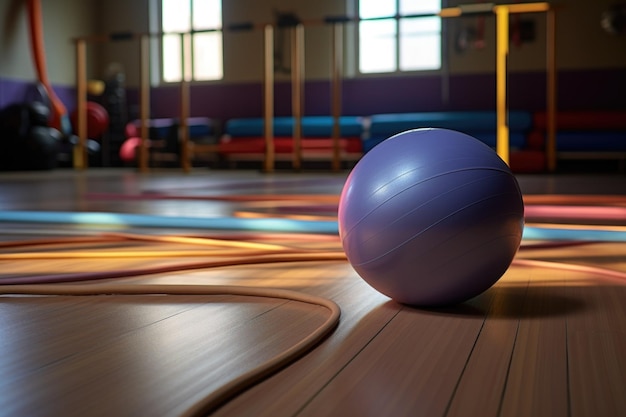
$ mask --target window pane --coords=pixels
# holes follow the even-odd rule
[[[429,18],[424,18],[404,19],[400,21],[400,69],[404,71],[411,70],[416,70],[439,69],[441,66],[441,23],[439,18]]]
[[[400,69],[403,71],[437,69],[441,68],[440,37],[436,35],[424,35],[402,40],[400,45],[401,53]]]
[[[401,36],[405,36],[413,34],[432,34],[441,32],[441,19],[437,17],[420,17],[418,18],[406,18],[400,20],[400,32]]]
[[[163,35],[163,77],[166,82],[174,82],[182,80],[181,50],[181,43],[179,35]]]
[[[222,19],[221,0],[193,0],[193,28],[197,30],[208,29],[217,29],[222,27]]]
[[[367,21],[361,22],[359,26],[359,39],[360,43],[359,50],[359,64],[360,72],[364,73],[391,72],[396,70],[396,22],[394,18],[389,20]]]
[[[431,13],[435,13],[440,11],[441,7],[441,0],[400,0],[400,15],[424,14]]]
[[[359,0],[359,17],[363,19],[378,17],[388,17],[396,15],[396,1],[366,0]]]
[[[164,32],[184,32],[190,30],[191,18],[190,4],[189,1],[171,0],[162,0],[162,28]]]
[[[201,33],[194,35],[194,46],[193,50],[194,56],[194,79],[199,80],[213,80],[223,78],[222,61],[222,34],[219,32],[211,32],[209,33]]]

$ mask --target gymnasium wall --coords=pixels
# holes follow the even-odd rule
[[[422,111],[468,109],[493,109],[495,101],[495,18],[491,16],[483,19],[472,17],[445,20],[447,70],[397,75],[358,75],[355,70],[356,54],[355,27],[346,25],[346,77],[343,84],[343,113],[358,115],[386,112]],[[557,64],[559,68],[559,108],[564,109],[605,109],[626,108],[626,53],[626,36],[612,36],[603,31],[600,25],[600,15],[614,0],[562,0],[557,23]],[[233,117],[253,117],[262,115],[262,33],[258,32],[224,33],[225,80],[194,85],[191,95],[191,114],[209,116],[224,120]],[[534,41],[511,46],[509,62],[509,103],[512,108],[539,110],[545,107],[546,27],[543,13],[523,16],[524,23],[529,21],[535,26]],[[224,22],[272,22],[275,11],[296,13],[301,19],[319,19],[329,15],[354,15],[355,0],[316,0],[230,0],[223,2]],[[307,27],[305,38],[306,64],[305,113],[310,114],[328,114],[330,110],[330,27]],[[155,117],[175,116],[178,111],[178,86],[160,86],[152,89],[152,110]],[[484,47],[459,52],[455,48],[455,40],[460,30],[484,25]],[[276,74],[276,115],[290,115],[290,89],[288,72]],[[148,25],[142,2],[135,2],[131,8],[120,2],[137,26]],[[138,73],[135,63],[127,63],[129,85],[137,85]],[[111,14],[105,26],[117,30],[124,30],[115,14]],[[285,38],[283,46],[284,62],[289,64],[289,49]],[[448,5],[473,2],[466,0],[449,0]],[[511,27],[521,23],[517,17],[511,17]]]
[[[42,0],[42,13],[44,17],[44,41],[47,54],[47,69],[50,80],[54,84],[61,99],[73,105],[75,76],[74,65],[74,49],[71,39],[76,36],[99,31],[97,15],[93,13],[95,5],[99,3],[95,0],[58,0],[50,1]],[[31,54],[25,0],[0,0],[0,107],[15,101],[24,101],[36,95],[33,86],[37,79]],[[89,59],[92,63],[95,58],[91,53]]]
[[[553,3],[558,5],[557,28],[557,65],[561,71],[577,70],[626,68],[626,35],[613,36],[605,32],[600,26],[601,14],[616,0],[561,0]],[[448,41],[450,69],[452,73],[480,73],[493,71],[495,64],[495,16],[484,18],[485,46],[481,49],[471,49],[463,53],[454,52],[455,37],[462,29],[471,28],[477,29],[481,22],[479,17],[461,17],[447,20]],[[546,36],[546,19],[544,14],[528,14],[524,15],[512,15],[510,19],[510,27],[513,32],[517,26],[527,21],[534,23],[536,40],[532,42],[526,42],[518,46],[511,44],[508,66],[511,72],[541,71],[545,69],[546,61],[545,48]],[[469,0],[450,0],[449,4],[471,4]],[[499,3],[518,3],[518,1],[496,2]]]
[[[398,75],[357,75],[354,70],[355,54],[354,28],[347,27],[346,58],[347,72],[343,91],[344,113],[349,114],[456,109],[492,109],[495,101],[495,22],[493,17],[484,18],[484,48],[455,52],[455,37],[462,29],[482,24],[476,16],[446,20],[447,70]],[[557,30],[557,61],[559,69],[559,108],[603,109],[626,108],[626,35],[612,37],[600,28],[600,14],[614,0],[561,0]],[[72,0],[43,1],[44,25],[50,79],[69,106],[73,108],[74,50],[70,39],[75,36],[118,31],[143,31],[149,28],[148,0],[112,0],[108,2]],[[260,33],[226,33],[224,38],[225,52],[225,78],[221,81],[194,85],[192,91],[192,113],[221,119],[262,115],[262,39]],[[23,98],[35,77],[29,48],[25,14],[20,0],[0,0],[0,13],[3,19],[0,32],[0,106]],[[512,45],[509,63],[510,107],[532,110],[541,109],[545,104],[545,16],[538,14],[525,16],[535,24],[535,40],[518,46]],[[295,13],[303,19],[315,19],[330,15],[353,14],[354,0],[229,0],[224,2],[224,22],[252,21],[258,23],[271,21],[275,10]],[[330,74],[329,28],[319,27],[306,30],[306,74],[305,109],[308,115],[329,113],[330,89],[328,81]],[[92,78],[104,77],[113,64],[125,70],[131,102],[138,85],[138,46],[136,42],[120,42],[101,46],[89,46],[88,74]],[[153,117],[176,116],[178,95],[177,86],[153,86],[152,93]],[[290,89],[287,74],[277,74],[276,97],[277,114],[289,114]],[[450,0],[449,5],[472,2]]]

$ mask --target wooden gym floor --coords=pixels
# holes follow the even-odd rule
[[[334,302],[341,310],[340,322],[328,324],[332,311],[320,302],[249,294],[183,295],[0,295],[0,416],[198,416],[208,404],[212,416],[443,416],[614,417],[626,415],[626,242],[604,242],[536,247],[525,241],[512,267],[492,289],[460,306],[442,309],[419,309],[394,303],[365,284],[342,257],[338,237],[331,235],[108,225],[51,223],[6,220],[0,224],[0,277],[2,284],[90,278],[78,287],[94,293],[114,293],[133,288],[162,288],[163,284],[185,284],[201,291],[216,285],[288,290]],[[281,217],[290,214],[306,220],[314,216],[331,217],[346,174],[195,171],[187,175],[167,170],[143,174],[124,169],[0,174],[0,213],[43,211],[101,212],[109,219],[118,213],[214,219],[222,216]],[[621,175],[518,176],[524,195],[531,202],[626,208],[626,179]],[[253,375],[258,367],[291,350],[325,325],[330,332],[315,347],[282,364],[261,380]],[[586,219],[597,227],[626,225],[619,209],[613,219]],[[3,294],[42,288],[0,285]],[[51,283],[53,292],[76,288],[75,284]],[[551,223],[571,223],[572,219],[548,218]]]

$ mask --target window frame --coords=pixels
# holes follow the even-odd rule
[[[194,0],[181,0],[189,3],[189,18],[188,27],[190,28],[188,32],[172,31],[165,31],[163,17],[164,9],[163,4],[164,0],[156,0],[158,7],[158,29],[160,36],[158,36],[158,51],[159,73],[158,78],[160,84],[174,84],[179,83],[184,80],[194,83],[207,83],[224,81],[224,36],[223,13],[223,0],[219,0],[220,6],[219,27],[195,29],[194,24]],[[215,33],[219,34],[219,51],[216,51],[219,55],[220,60],[219,77],[211,78],[198,78],[195,66],[196,58],[195,47],[196,35],[201,35],[207,33]],[[165,45],[165,37],[169,35],[177,35],[178,37],[185,38],[182,42],[182,48],[185,48],[185,56],[186,60],[184,70],[182,67],[181,56],[177,59],[181,64],[182,77],[174,79],[166,79],[165,60],[166,62],[164,43]],[[178,52],[182,55],[182,49]]]
[[[438,35],[439,53],[438,57],[439,65],[436,67],[420,69],[409,69],[405,70],[401,69],[402,56],[401,53],[402,48],[401,45],[401,22],[411,18],[431,16],[431,13],[400,15],[400,4],[401,0],[385,0],[395,2],[395,7],[396,13],[392,15],[370,17],[362,18],[360,8],[361,0],[357,0],[357,14],[358,18],[356,32],[356,60],[355,64],[356,73],[360,76],[371,77],[388,75],[409,74],[436,72],[441,71],[444,65],[443,58],[444,45],[443,34],[444,30],[443,25],[443,19],[439,16],[439,26]],[[384,20],[394,21],[395,30],[394,39],[394,52],[395,56],[394,69],[390,71],[363,71],[361,67],[362,50],[361,49],[361,22],[386,21]],[[439,11],[442,7],[443,0],[439,0]]]

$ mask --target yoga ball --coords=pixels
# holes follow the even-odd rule
[[[56,168],[59,147],[59,143],[62,137],[61,132],[54,128],[41,126],[32,126],[29,130],[28,134],[23,138],[24,148],[24,154],[20,156],[24,160],[20,169],[37,170],[50,170]]]
[[[87,129],[87,136],[92,139],[98,139],[105,133],[109,126],[109,114],[103,106],[93,101],[89,101],[86,103]],[[74,110],[71,115],[71,121],[75,131],[78,129],[78,114],[77,110]]]
[[[137,137],[131,137],[124,141],[120,148],[119,153],[119,158],[124,162],[132,162],[136,160],[137,155],[137,151],[141,144],[141,138]]]
[[[419,306],[442,306],[460,303],[480,294],[492,286],[509,267],[519,247],[523,231],[524,207],[518,183],[509,168],[491,148],[471,136],[451,130],[428,128],[407,131],[388,138],[362,157],[350,173],[341,193],[338,215],[339,233],[347,258],[357,273],[375,289],[401,303]]]

